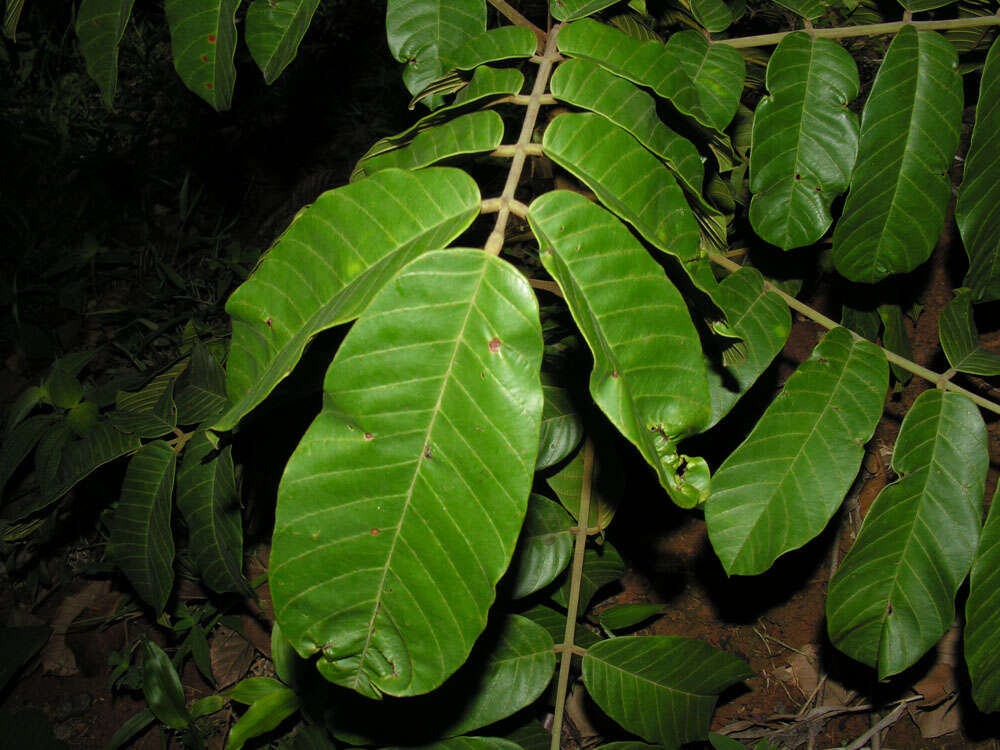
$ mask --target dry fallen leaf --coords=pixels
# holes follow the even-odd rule
[[[73,621],[87,608],[101,610],[100,604],[110,593],[110,581],[89,581],[81,591],[66,597],[60,605],[51,626],[53,630],[52,636],[42,651],[42,663],[44,673],[62,676],[72,676],[80,673],[75,656],[66,643],[66,634]]]
[[[224,689],[234,684],[245,676],[250,668],[255,656],[255,650],[252,644],[235,631],[227,627],[220,625],[213,633],[210,640],[210,652],[212,671],[217,680],[219,689]]]

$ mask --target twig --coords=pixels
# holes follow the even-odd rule
[[[900,703],[895,709],[875,724],[866,732],[849,744],[845,750],[858,750],[864,746],[870,738],[876,737],[880,732],[898,721],[906,709],[906,703]]]
[[[546,32],[540,28],[528,19],[504,0],[487,0],[492,6],[515,25],[526,27],[534,33],[538,40],[539,44],[539,48],[544,48],[546,41]]]

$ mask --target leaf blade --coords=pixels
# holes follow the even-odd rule
[[[80,44],[80,49],[85,59],[88,73],[100,87],[104,100],[108,107],[112,106],[117,84],[119,46],[131,13],[134,0],[82,0],[76,18],[76,31]]]
[[[312,18],[319,5],[319,0],[255,0],[247,11],[244,36],[251,54],[264,76],[265,83],[270,85],[295,58],[300,44],[311,23]]]
[[[231,106],[236,74],[234,59],[237,40],[235,16],[242,0],[165,0],[165,10],[170,31],[174,68],[188,89],[199,96],[217,111],[227,110]]]

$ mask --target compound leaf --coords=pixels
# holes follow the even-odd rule
[[[865,448],[881,415],[888,379],[888,366],[882,351],[870,342],[854,339],[846,329],[838,328],[828,332],[807,361],[797,369],[744,442],[725,461],[712,479],[712,494],[704,509],[711,544],[728,574],[753,575],[765,571],[781,555],[806,543],[821,531],[840,504],[857,473]]]
[[[722,0],[690,0],[690,10],[696,21],[709,32],[714,33],[724,31],[733,22],[733,13],[729,6]]]
[[[946,209],[951,196],[951,182],[948,174],[958,143],[963,103],[961,78],[957,71],[957,55],[949,43],[934,31],[917,32],[913,26],[905,26],[895,37],[879,70],[862,116],[859,156],[842,216],[834,232],[832,257],[837,271],[852,281],[872,283],[892,274],[910,271],[928,258],[942,229]]]
[[[231,429],[291,372],[312,336],[356,317],[385,282],[407,262],[427,250],[441,248],[463,231],[480,211],[480,193],[474,181],[462,171],[435,167],[417,172],[387,170],[365,180],[324,193],[314,204],[300,213],[259,264],[249,279],[230,298],[226,306],[234,326],[227,370],[227,391],[233,406],[212,427],[217,430]]]
[[[970,588],[965,610],[964,653],[972,684],[972,697],[982,712],[993,712],[1000,709],[1000,650],[997,645],[1000,634],[1000,609],[997,605],[997,600],[1000,595],[1000,494],[995,492],[986,522],[982,530],[970,577]]]
[[[859,78],[853,58],[833,40],[812,37],[804,32],[796,32],[784,38],[770,58],[765,81],[770,94],[762,99],[755,112],[750,157],[750,189],[754,193],[750,208],[750,220],[755,231],[765,240],[785,250],[812,244],[819,240],[831,224],[830,207],[834,199],[847,189],[858,149],[858,118],[846,107],[859,93]]]
[[[954,597],[971,566],[978,538],[985,481],[989,462],[986,428],[977,408],[965,396],[936,389],[922,392],[904,418],[893,454],[892,467],[900,478],[881,491],[868,512],[856,541],[832,578],[827,599],[827,621],[831,639],[838,649],[877,669],[880,681],[911,666],[942,637],[955,617]]]
[[[826,12],[828,6],[821,0],[774,0],[777,4],[790,10],[805,19],[814,20],[818,18]]]
[[[204,420],[220,416],[228,404],[225,386],[226,376],[224,370],[206,345],[198,342],[193,345],[190,364],[182,374],[174,401],[177,408],[177,423],[182,425],[199,423]]]
[[[242,0],[165,0],[165,10],[170,32],[174,67],[188,89],[198,95],[217,111],[227,110],[231,106],[236,74],[234,59],[237,37],[235,14]]]
[[[488,30],[466,41],[446,55],[443,60],[443,68],[448,69],[470,70],[488,62],[517,58],[529,57],[535,53],[538,41],[531,29],[521,26],[504,26],[499,28]]]
[[[680,293],[629,231],[615,217],[578,194],[565,191],[551,191],[532,202],[527,217],[541,248],[541,262],[561,287],[573,317],[593,352],[594,364],[590,379],[590,394],[616,427],[657,471],[660,479],[674,501],[683,507],[692,507],[707,497],[709,474],[705,460],[678,455],[676,442],[702,428],[710,416],[708,386],[697,333]]]
[[[1000,152],[1000,38],[990,48],[982,75],[975,122],[969,151],[965,162],[964,175],[955,212],[955,216],[969,260],[969,267],[964,282],[978,302],[1000,299],[1000,160],[997,156]]]
[[[505,261],[471,250],[445,250],[426,253],[407,265],[373,300],[343,342],[325,378],[323,409],[302,439],[287,466],[279,489],[271,565],[271,584],[276,616],[287,639],[303,657],[321,651],[318,667],[328,680],[368,695],[414,695],[434,689],[463,662],[484,626],[496,585],[511,560],[526,508],[537,450],[543,398],[539,375],[542,345],[536,300],[525,278]]]
[[[174,573],[173,569],[174,543],[170,522],[176,463],[176,455],[172,447],[164,441],[154,441],[142,447],[130,461],[123,484],[120,501],[112,522],[108,551],[142,598],[158,614],[162,611],[173,585]]]
[[[732,685],[753,675],[748,666],[741,660],[700,641],[679,637],[653,636],[628,636],[602,641],[589,648],[583,659],[583,680],[589,694],[605,712],[627,730],[665,748],[676,748],[687,742],[706,739],[712,714],[719,694]]]
[[[614,4],[617,0],[550,0],[550,11],[553,17],[560,22],[566,22],[584,18]]]
[[[134,0],[82,0],[76,16],[76,32],[79,39],[80,49],[85,59],[88,73],[98,84],[108,107],[112,106],[117,84],[119,46],[131,13]]]
[[[245,39],[251,55],[264,75],[265,83],[269,85],[275,81],[281,73],[295,58],[300,44],[310,25],[313,16],[319,4],[319,0],[255,0],[247,12],[245,24]]]
[[[971,293],[969,289],[958,289],[953,299],[946,305],[938,321],[940,341],[949,364],[954,370],[978,375],[989,376],[1000,374],[1000,355],[985,349],[980,344],[978,331],[973,317]]]

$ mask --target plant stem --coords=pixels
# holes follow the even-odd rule
[[[509,4],[506,0],[487,0],[491,5],[515,25],[524,26],[533,32],[538,39],[540,48],[545,47],[546,37],[546,33]]]
[[[1000,13],[988,16],[977,16],[965,18],[924,21],[912,21],[908,23],[904,21],[831,28],[812,28],[807,31],[811,36],[835,39],[864,36],[895,34],[908,24],[920,30],[939,30],[958,29],[996,25],[1000,25]],[[738,48],[744,48],[777,45],[783,39],[795,31],[788,31],[754,36],[712,40],[718,44],[723,44]]]
[[[963,394],[979,406],[994,413],[1000,414],[1000,405],[959,386],[950,381],[951,371],[944,374],[937,373],[891,351],[883,347],[879,347],[889,361],[945,390]],[[784,292],[765,280],[765,287],[779,295],[790,308],[828,329],[841,327],[840,324],[790,295]],[[708,256],[711,261],[732,272],[739,270],[742,266],[717,253],[710,252]],[[848,329],[854,339],[868,341],[864,337]]]
[[[499,255],[504,243],[506,227],[511,211],[511,206],[515,201],[515,191],[520,180],[527,154],[531,147],[531,139],[554,62],[560,57],[557,50],[556,43],[560,25],[556,25],[549,34],[525,113],[521,131],[517,142],[505,185],[499,199],[500,205],[495,226],[487,241],[484,249],[488,254]]]
[[[575,642],[575,630],[579,601],[585,549],[588,533],[587,525],[590,515],[591,492],[593,468],[593,445],[589,439],[583,445],[583,458],[582,483],[573,561],[571,570],[570,587],[567,610],[567,617],[561,653],[553,725],[552,723],[550,750],[560,750],[561,731],[568,687],[569,673]]]

